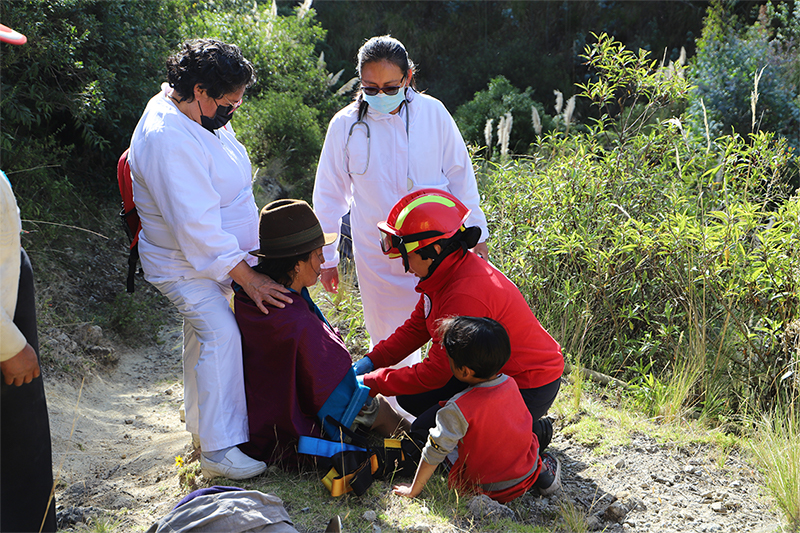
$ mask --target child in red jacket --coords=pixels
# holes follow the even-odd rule
[[[436,425],[430,432],[413,483],[396,485],[393,490],[397,494],[410,497],[418,496],[436,468],[456,448],[458,456],[449,473],[448,482],[449,488],[468,493],[482,493],[502,503],[513,500],[534,487],[543,495],[552,494],[560,488],[560,463],[549,453],[539,454],[539,442],[531,427],[532,419],[514,380],[499,372],[509,359],[511,351],[509,338],[503,326],[492,319],[461,316],[442,320],[439,331],[453,375],[468,387],[453,397],[436,413]]]

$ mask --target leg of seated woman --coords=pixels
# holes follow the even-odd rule
[[[370,429],[385,437],[399,436],[410,431],[412,425],[392,407],[385,397],[379,395],[375,398],[378,402],[379,406],[376,418]]]

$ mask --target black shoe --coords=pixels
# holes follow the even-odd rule
[[[561,488],[560,473],[560,461],[554,456],[546,452],[541,455],[542,465],[539,475],[533,486],[541,495],[546,496],[550,495],[556,492]]]
[[[533,433],[536,435],[539,442],[539,454],[542,455],[552,440],[553,430],[552,420],[548,417],[544,417],[533,423]]]

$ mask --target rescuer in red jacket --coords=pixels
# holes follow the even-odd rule
[[[421,296],[409,319],[388,338],[380,343],[364,358],[355,364],[356,374],[365,374],[363,380],[373,393],[397,397],[399,405],[418,418],[414,425],[422,440],[426,439],[428,429],[434,426],[439,405],[467,386],[454,377],[437,331],[439,319],[455,316],[487,317],[499,322],[507,330],[511,345],[511,357],[500,371],[515,380],[530,413],[542,448],[549,442],[552,430],[548,419],[542,420],[556,397],[564,367],[560,346],[540,324],[517,287],[491,264],[468,251],[479,241],[480,228],[463,226],[470,212],[457,198],[442,190],[424,189],[407,194],[392,208],[386,221],[378,224],[383,252],[391,258],[401,258],[406,270],[420,278],[416,288]],[[432,339],[432,347],[423,361],[410,367],[395,369],[386,368],[400,361]]]

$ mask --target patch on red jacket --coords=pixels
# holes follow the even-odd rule
[[[424,317],[426,319],[427,319],[430,313],[431,309],[432,306],[430,297],[426,294],[423,294]]]

